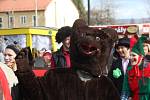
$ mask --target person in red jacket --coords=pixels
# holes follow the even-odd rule
[[[65,27],[60,28],[57,33],[56,36],[56,42],[61,43],[61,41],[63,45],[62,45],[60,49],[52,54],[51,63],[51,69],[60,68],[69,68],[71,67],[70,58],[70,54],[69,50],[70,46],[70,36],[72,32],[72,28],[68,26],[63,26]]]

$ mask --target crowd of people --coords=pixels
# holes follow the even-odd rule
[[[6,47],[4,51],[1,50],[1,55],[0,72],[0,100],[28,100],[27,98],[25,99],[24,96],[21,91],[23,90],[19,83],[17,76],[15,74],[16,70],[17,72],[17,67],[16,63],[15,58],[19,52],[21,50],[15,44],[11,44]],[[59,43],[63,43],[62,47],[57,51],[53,53],[52,54],[51,50],[47,50],[44,48],[38,51],[34,49],[33,51],[34,53],[34,67],[40,67],[44,68],[45,67],[49,67],[50,69],[61,68],[69,68],[71,67],[69,50],[70,42],[71,27],[67,26],[66,26],[59,29],[57,34],[56,37],[56,41]]]
[[[149,37],[143,36],[139,37],[133,37],[131,38],[125,37],[118,39],[118,41],[115,45],[112,59],[113,59],[110,69],[108,72],[108,77],[110,78],[117,89],[121,100],[150,100],[150,42]],[[0,100],[27,100],[30,98],[24,98],[24,94],[22,93],[23,89],[20,85],[18,78],[15,74],[17,70],[17,65],[15,59],[20,50],[14,45],[8,45],[3,52],[3,56],[4,56],[0,64]],[[63,44],[60,49],[55,52],[52,53],[51,51],[44,49],[40,51],[37,52],[36,57],[34,60],[34,66],[39,67],[49,67],[51,71],[52,70],[58,68],[71,68],[70,53],[69,54],[70,40],[70,36],[72,32],[72,28],[68,26],[63,26],[65,27],[60,28],[57,33],[56,36],[56,42],[61,43]]]
[[[120,94],[120,96],[121,100],[149,100],[150,98],[149,96],[150,92],[150,83],[149,85],[150,77],[150,66],[149,68],[150,61],[149,57],[150,51],[150,41],[148,37],[144,36],[137,38],[137,36],[135,36],[131,38],[130,39],[126,37],[119,39],[118,42],[115,47],[115,59],[114,59],[112,64],[111,69],[108,74],[108,75],[115,85],[118,90],[118,91]]]

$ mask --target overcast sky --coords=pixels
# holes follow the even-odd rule
[[[146,1],[148,0],[113,0],[115,1],[114,4],[116,5],[115,12],[116,18],[122,19],[131,18],[147,18],[148,16],[147,12],[148,4]],[[91,8],[99,8],[101,4],[101,0],[90,0]],[[87,10],[87,1],[89,0],[83,0],[84,4]]]

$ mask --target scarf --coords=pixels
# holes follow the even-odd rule
[[[11,89],[12,87],[17,85],[18,84],[18,80],[15,74],[12,69],[7,66],[7,65],[0,62],[0,68],[2,69],[6,76],[8,83],[10,91],[11,91]]]

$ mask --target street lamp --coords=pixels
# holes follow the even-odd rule
[[[88,0],[88,25],[90,25],[90,0]]]

